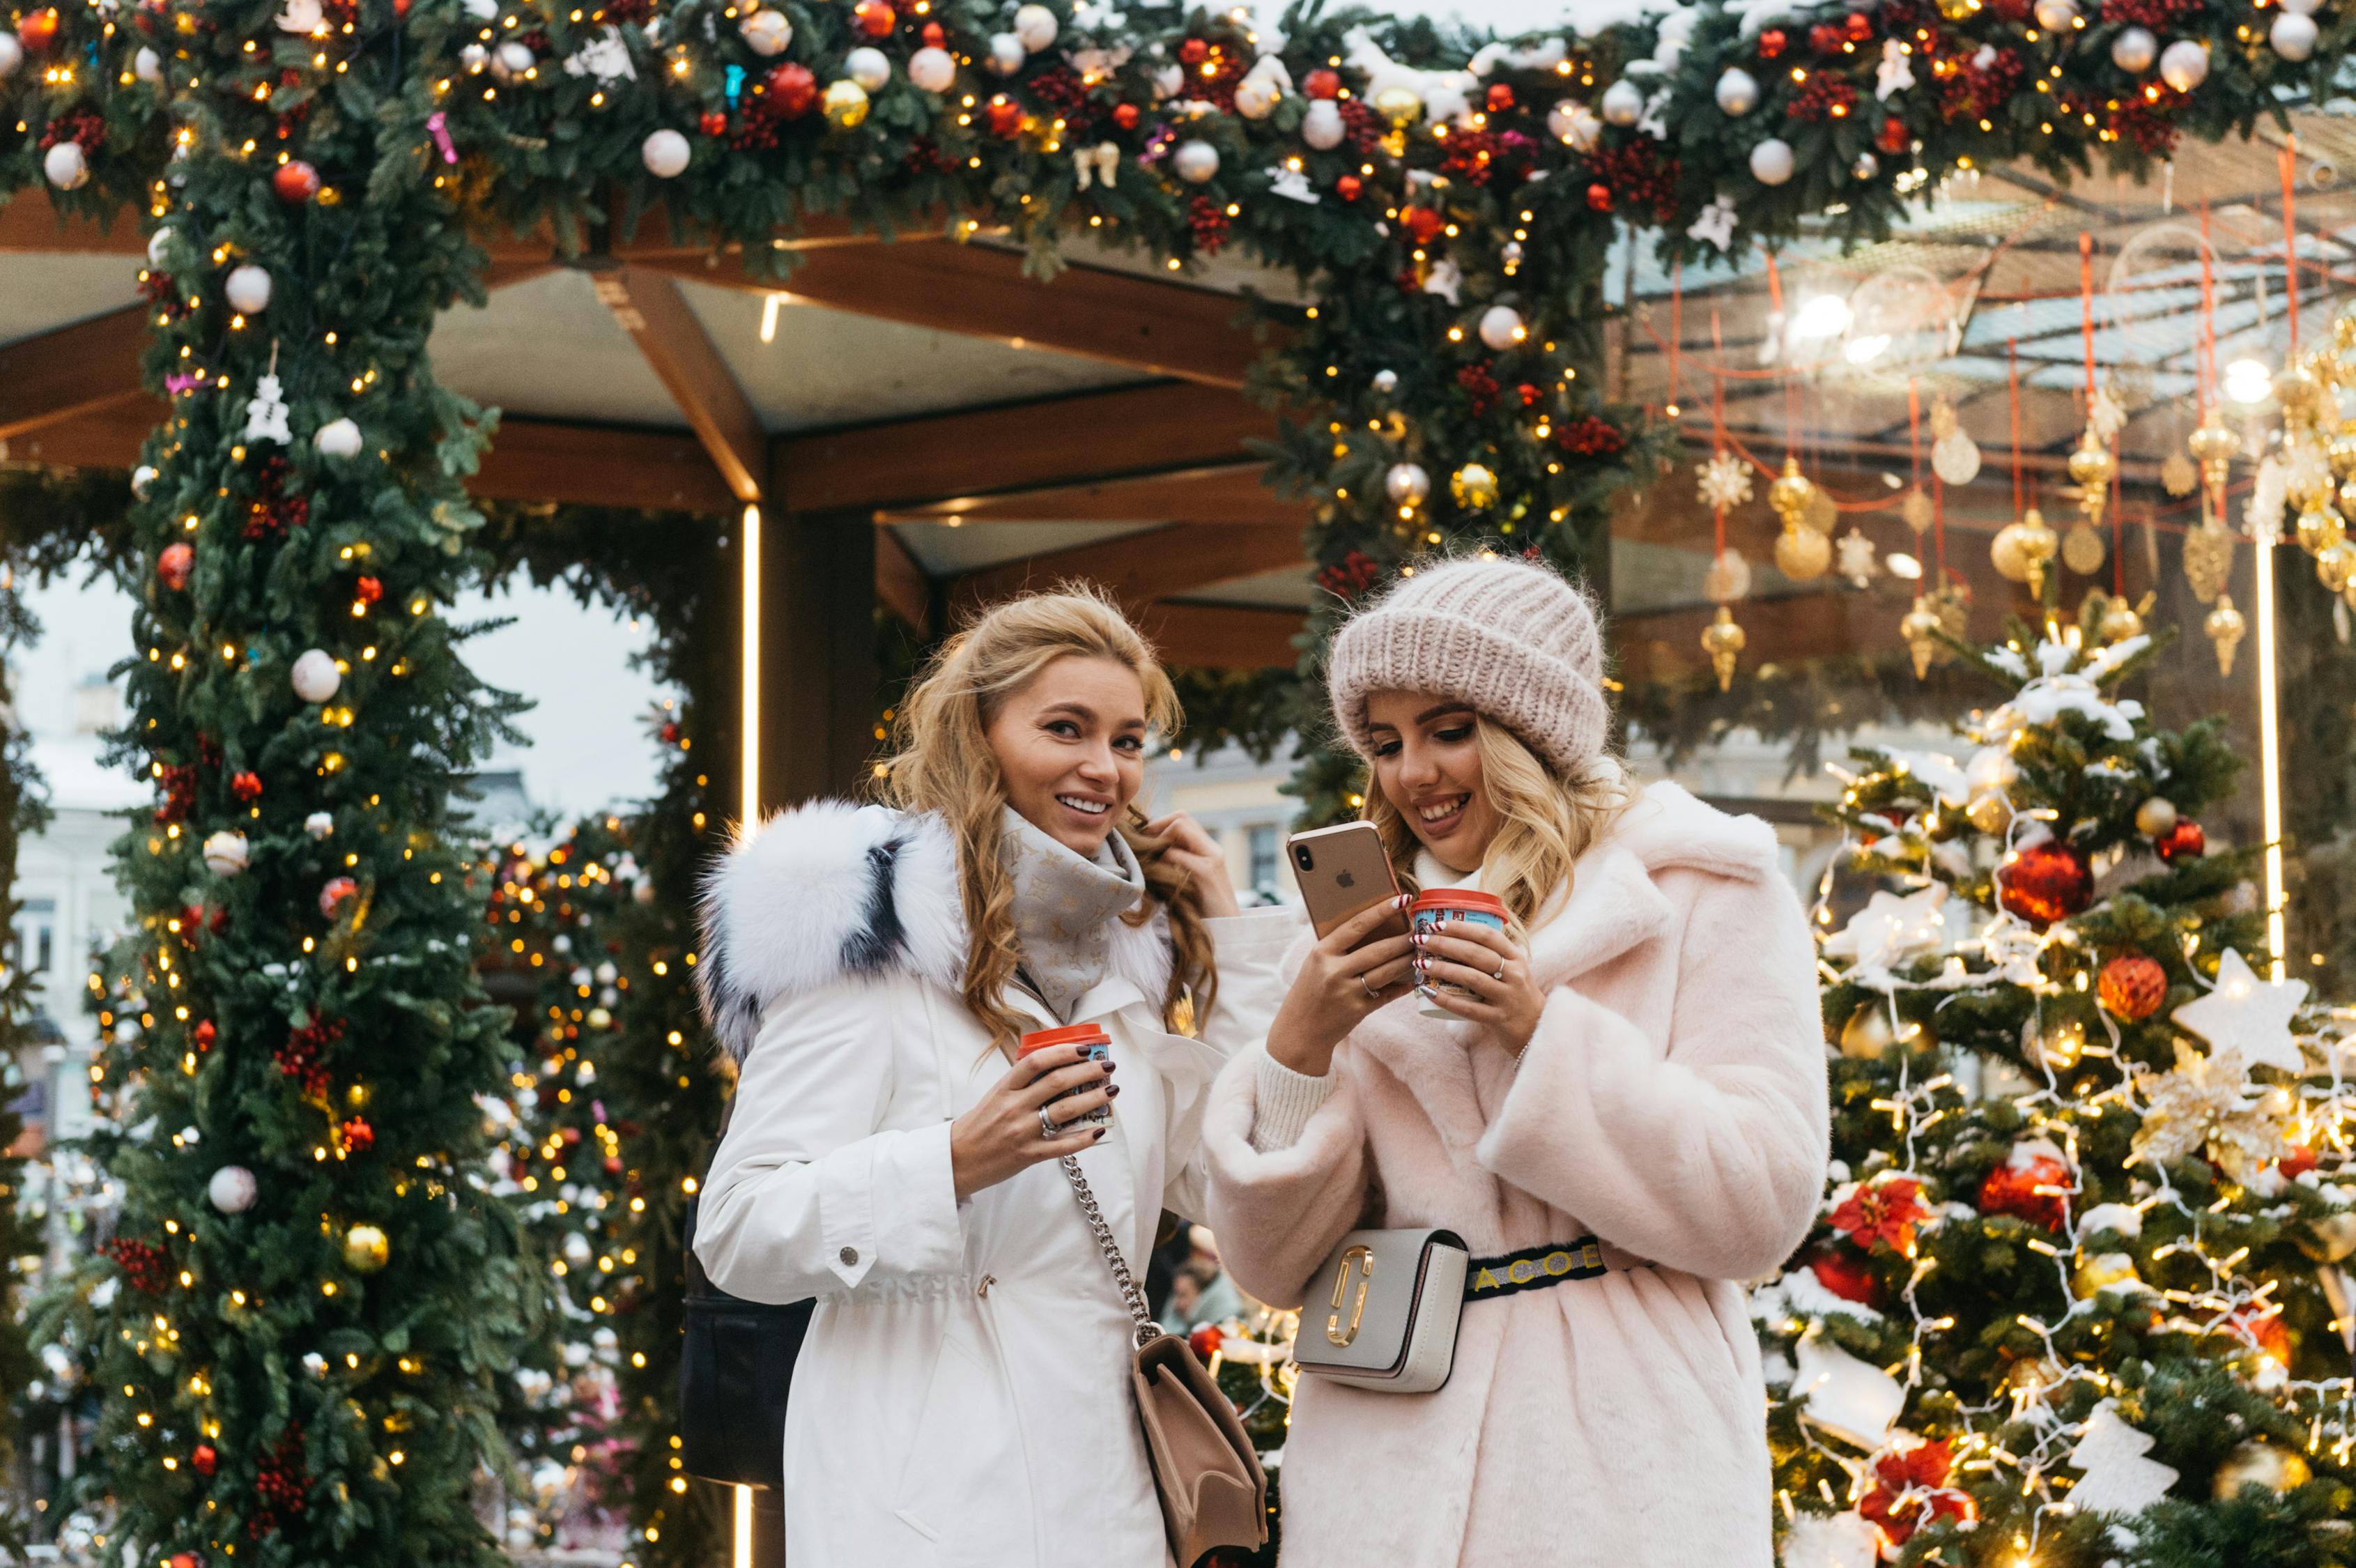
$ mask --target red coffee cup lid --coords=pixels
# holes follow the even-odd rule
[[[1418,896],[1410,906],[1410,911],[1429,909],[1436,910],[1455,909],[1490,913],[1504,918],[1508,913],[1502,899],[1494,895],[1472,889],[1440,888],[1427,891]]]
[[[1024,1055],[1061,1044],[1109,1044],[1109,1037],[1099,1025],[1081,1024],[1027,1033],[1021,1036],[1018,1055]]]

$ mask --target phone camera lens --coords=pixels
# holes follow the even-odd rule
[[[1295,846],[1293,853],[1296,864],[1301,870],[1307,871],[1313,869],[1313,858],[1311,849],[1304,845]]]

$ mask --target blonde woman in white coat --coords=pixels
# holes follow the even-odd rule
[[[818,1303],[796,1371],[784,1435],[786,1552],[794,1568],[959,1564],[980,1568],[1154,1568],[1170,1555],[1129,1387],[1131,1320],[1058,1159],[1075,1154],[1133,1273],[1141,1278],[1161,1210],[1201,1213],[1197,1149],[1205,1092],[1237,1042],[1257,1036],[1277,1000],[1272,972],[1290,929],[1282,915],[1241,915],[1217,846],[1183,815],[1148,824],[1132,809],[1151,735],[1175,727],[1175,696],[1146,644],[1109,604],[1082,592],[1010,601],[948,642],[905,703],[883,805],[819,804],[779,816],[744,837],[708,885],[701,984],[713,1029],[740,1065],[735,1108],[701,1196],[695,1251],[717,1287],[749,1300]],[[1022,1033],[1095,1022],[1111,1037],[1107,1067],[1064,1045],[1013,1060]],[[1173,1026],[1191,1008],[1201,1026],[1192,1038]],[[1110,1105],[1108,1128],[1081,1119]]]

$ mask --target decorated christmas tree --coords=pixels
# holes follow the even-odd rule
[[[1765,1359],[1784,1568],[1863,1568],[1878,1561],[2056,1568],[2310,1565],[2350,1561],[2356,1306],[2343,1262],[2356,1248],[2356,1167],[2351,1166],[2341,1026],[2271,972],[2253,850],[2211,852],[2199,815],[2232,792],[2240,766],[2217,720],[2165,734],[2123,693],[2156,646],[2117,607],[2094,604],[2078,626],[2053,619],[1968,657],[2010,693],[1962,727],[1965,757],[1858,749],[1835,814],[1848,833],[1817,904],[1832,1087],[1833,1178],[1817,1226],[1782,1277],[1753,1294]]]

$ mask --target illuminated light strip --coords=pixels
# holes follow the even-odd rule
[[[734,1487],[733,1568],[752,1568],[754,1507],[753,1487],[740,1485]]]
[[[761,515],[758,504],[747,504],[743,514],[740,753],[741,757],[740,821],[748,826],[758,822],[760,766]],[[750,1504],[740,1497],[740,1508]]]
[[[2271,980],[2279,983],[2285,979],[2285,933],[2282,788],[2280,768],[2276,633],[2274,540],[2261,533],[2254,545],[2255,591],[2263,806],[2265,901]]]

